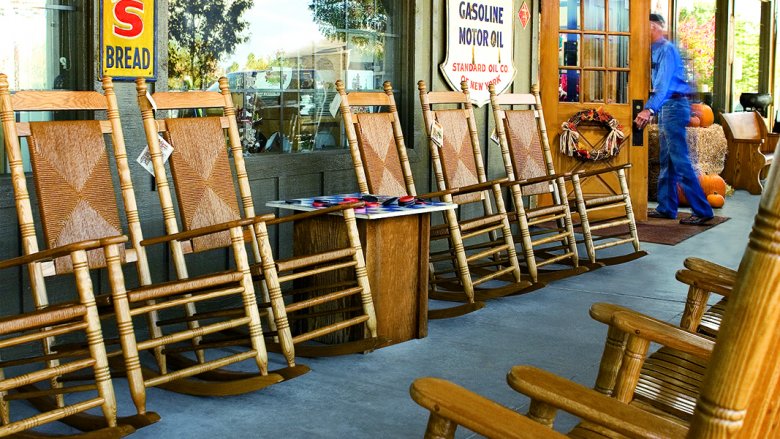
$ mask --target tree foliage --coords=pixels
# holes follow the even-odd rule
[[[706,84],[711,91],[713,86],[715,29],[715,2],[697,2],[693,8],[680,10],[677,27],[678,39],[688,58],[693,67],[697,82],[700,88]]]
[[[387,23],[386,0],[311,0],[309,7],[313,14],[314,20],[317,24],[321,33],[328,38],[344,40],[344,31],[348,29],[372,30],[380,32],[386,31]]]
[[[219,62],[222,57],[232,53],[237,45],[246,41],[247,37],[243,34],[249,24],[242,19],[243,14],[252,6],[253,0],[169,0],[169,87],[174,88],[190,87],[200,89],[205,87],[215,80]]]

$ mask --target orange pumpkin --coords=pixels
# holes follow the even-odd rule
[[[701,122],[700,121],[699,117],[695,116],[691,116],[690,121],[689,119],[688,127],[699,127]]]
[[[708,127],[714,123],[714,114],[710,106],[703,103],[696,103],[691,105],[692,113],[698,116],[700,120],[700,127]]]
[[[678,204],[681,206],[688,206],[688,202],[684,192],[680,183],[677,184]]]
[[[726,193],[726,183],[723,178],[716,174],[708,174],[699,176],[699,181],[705,195],[709,195],[715,193],[722,195]]]
[[[725,200],[723,196],[717,192],[713,192],[715,193],[710,194],[707,196],[707,200],[711,207],[716,208],[720,208],[724,206]]]

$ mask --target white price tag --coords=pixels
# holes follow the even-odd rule
[[[494,128],[491,134],[490,138],[495,144],[500,145],[500,141],[499,137],[495,128]]]
[[[329,111],[331,115],[331,116],[335,118],[338,113],[340,109],[341,99],[342,101],[340,94],[337,93],[334,98],[331,102],[329,107]]]
[[[154,177],[154,170],[150,151],[148,145],[147,145],[138,157],[136,161]],[[158,135],[159,143],[161,151],[162,156],[163,164],[166,163],[173,151],[173,147],[160,135]]]
[[[434,121],[432,124],[430,132],[431,132],[431,141],[440,148],[443,146],[444,131],[442,125],[438,121]]]

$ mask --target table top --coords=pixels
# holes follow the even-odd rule
[[[424,200],[422,204],[414,204],[407,206],[399,206],[396,201],[391,201],[389,205],[383,206],[381,203],[385,201],[394,199],[395,197],[380,195],[374,195],[378,200],[379,205],[375,207],[364,207],[355,209],[355,214],[356,218],[367,219],[372,219],[389,218],[410,215],[415,215],[447,210],[453,210],[457,208],[457,204],[428,200]],[[322,202],[327,205],[332,205],[346,202],[345,199],[354,198],[360,199],[362,196],[368,194],[354,193],[350,194],[326,195],[321,196],[272,201],[266,203],[266,206],[275,208],[299,211],[314,211],[321,207],[312,206],[315,201]]]

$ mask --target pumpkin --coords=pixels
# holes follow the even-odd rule
[[[699,176],[699,181],[705,195],[709,195],[715,193],[722,195],[726,193],[726,183],[720,175],[716,174],[708,174]]]
[[[690,121],[689,119],[688,127],[699,127],[701,122],[698,116],[691,116]]]
[[[723,196],[717,192],[714,192],[714,193],[707,195],[707,200],[711,207],[716,208],[720,208],[724,206],[725,200]]]
[[[681,184],[679,183],[677,184],[678,204],[681,206],[688,206],[688,202],[684,192]]]
[[[710,106],[706,104],[702,103],[696,103],[691,105],[692,113],[699,117],[701,127],[708,127],[714,123],[714,114]]]

